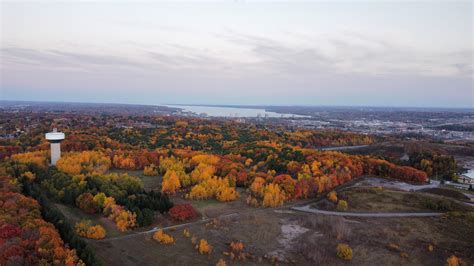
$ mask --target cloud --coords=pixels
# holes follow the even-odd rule
[[[330,33],[300,32],[273,34],[271,38],[261,35],[226,29],[222,32],[203,37],[209,44],[220,43],[212,46],[178,43],[170,40],[152,45],[134,39],[132,48],[130,43],[88,48],[64,45],[53,49],[33,49],[11,46],[0,50],[3,62],[1,68],[46,68],[58,71],[83,71],[107,73],[126,73],[125,70],[131,70],[130,74],[158,72],[207,77],[230,78],[276,77],[292,80],[312,81],[321,78],[332,78],[340,76],[355,75],[363,77],[384,76],[469,77],[473,75],[473,50],[457,50],[435,51],[428,49],[413,48],[403,43],[355,31],[341,30]]]
[[[261,68],[277,71],[281,74],[288,74],[300,76],[310,73],[317,74],[353,74],[371,76],[399,76],[403,75],[420,76],[468,77],[473,75],[472,66],[473,50],[437,51],[431,51],[427,49],[415,49],[407,45],[392,43],[388,40],[370,37],[361,33],[344,31],[330,35],[315,36],[300,34],[296,34],[300,42],[289,43],[290,38],[285,37],[285,41],[231,31],[221,37],[235,44],[245,46],[249,48],[256,61],[261,62]]]
[[[7,67],[11,64],[16,65],[20,65],[36,67],[61,69],[61,68],[81,70],[85,70],[99,66],[104,67],[140,67],[144,64],[129,59],[111,55],[103,54],[81,53],[77,53],[55,50],[41,50],[10,47],[0,49],[0,54],[3,60],[2,67]]]

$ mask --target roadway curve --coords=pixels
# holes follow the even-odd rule
[[[310,213],[326,215],[335,216],[363,217],[382,218],[405,217],[431,217],[440,216],[444,213],[431,213],[425,212],[403,213],[370,213],[348,212],[343,212],[327,211],[311,208],[308,205],[300,207],[292,207],[291,209],[298,211]]]

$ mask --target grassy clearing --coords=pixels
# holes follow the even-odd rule
[[[450,185],[446,185],[446,184],[441,186],[443,189],[455,191],[465,194],[469,194],[474,195],[474,191],[466,190],[458,188],[455,188],[457,187]]]
[[[114,237],[118,236],[123,235],[117,228],[113,222],[105,217],[101,214],[88,214],[77,208],[59,203],[55,203],[56,206],[63,214],[73,226],[78,222],[84,219],[91,220],[93,224],[98,224],[104,227],[106,231],[106,237]]]
[[[217,219],[210,223],[195,223],[186,227],[197,240],[206,239],[215,249],[210,255],[201,255],[195,249],[190,239],[183,235],[183,228],[165,231],[176,239],[176,243],[172,245],[161,245],[152,239],[152,234],[131,236],[125,239],[107,240],[99,242],[91,242],[101,260],[107,265],[147,265],[152,264],[175,265],[215,265],[219,259],[224,258],[228,265],[274,265],[276,259],[280,265],[344,265],[348,263],[358,265],[406,265],[443,265],[449,256],[455,254],[470,264],[474,261],[472,252],[474,233],[474,222],[471,216],[463,212],[456,212],[443,217],[429,218],[386,218],[382,219],[333,217],[296,212],[291,210],[275,211],[275,209],[251,208],[245,204],[245,196],[234,202],[222,203],[214,200],[192,201],[176,196],[175,203],[191,203],[206,217],[217,217],[224,214],[235,213],[235,215]],[[348,199],[351,206],[351,196],[361,202],[353,201],[354,208],[381,208],[386,211],[403,210],[419,211],[424,208],[423,200],[445,198],[419,193],[384,190],[371,191],[352,188],[340,193],[339,197]],[[222,252],[227,252],[231,241],[242,241],[250,256],[246,261],[232,262]],[[335,248],[340,243],[348,244],[353,250],[354,257],[350,263],[337,259]],[[368,207],[362,204],[366,200],[378,203]],[[435,250],[428,250],[431,244]]]
[[[204,200],[195,200],[191,201],[192,206],[198,211],[201,212],[203,212],[210,207],[214,206],[215,205],[220,204],[220,202],[214,199],[206,199]]]
[[[427,189],[423,189],[422,192],[430,193],[433,194],[447,197],[452,198],[463,201],[468,201],[471,199],[468,197],[463,193],[457,190],[448,189],[442,188],[429,188]]]
[[[449,198],[441,196],[417,192],[411,192],[397,191],[378,188],[359,188],[347,190],[341,193],[340,197],[348,200],[349,204],[349,211],[365,211],[388,212],[412,212],[435,211],[445,212],[448,211],[466,211],[472,209],[462,204],[454,201]]]
[[[467,211],[473,209],[446,197],[442,196],[419,192],[409,192],[379,188],[358,188],[354,187],[340,192],[337,198],[345,200],[349,203],[349,207],[347,211],[354,212],[428,212],[437,211],[441,212],[454,211]],[[335,210],[337,205],[327,200],[321,200],[313,205],[315,208],[327,210]]]
[[[126,173],[132,176],[134,176],[138,177],[143,181],[144,189],[148,191],[154,190],[161,191],[162,176],[148,176],[144,175],[142,170],[126,170],[116,169],[112,169],[108,172],[111,173]]]
[[[258,257],[262,257],[271,249],[276,247],[276,242],[274,241],[280,233],[280,226],[277,219],[267,219],[265,215],[261,217],[254,215],[246,215],[237,219],[232,217],[220,219],[208,224],[197,224],[187,227],[191,234],[190,238],[184,237],[182,228],[175,231],[169,230],[166,233],[174,237],[177,241],[172,245],[162,245],[153,240],[151,234],[135,236],[124,241],[118,240],[113,240],[106,242],[92,242],[99,256],[103,261],[105,265],[189,265],[193,264],[202,265],[215,265],[220,258],[225,258],[229,264],[229,258],[223,255],[223,252],[228,252],[229,248],[228,244],[233,241],[243,241],[250,252],[256,259],[247,259],[244,265],[255,265],[258,261]],[[209,255],[202,255],[197,252],[191,241],[193,235],[197,240],[206,239],[213,248],[213,252]],[[265,263],[262,258],[262,265],[269,265],[269,262]]]
[[[274,209],[257,209],[251,213],[242,213],[235,216],[219,219],[207,225],[203,223],[190,225],[186,228],[198,239],[205,238],[215,249],[210,255],[201,255],[195,250],[190,238],[183,237],[183,228],[173,231],[167,229],[166,233],[172,235],[176,240],[175,244],[168,246],[159,244],[151,239],[151,235],[140,235],[122,240],[112,240],[101,242],[92,242],[99,256],[106,265],[147,265],[151,264],[174,265],[215,265],[220,258],[224,258],[228,265],[274,265],[273,257],[281,257],[278,265],[344,265],[348,264],[361,265],[443,265],[450,255],[455,254],[470,265],[474,260],[472,252],[474,233],[473,223],[464,214],[433,218],[395,218],[379,219],[334,217],[295,212],[274,212]],[[231,263],[228,256],[223,255],[231,241],[243,241],[246,251],[252,255],[245,261]],[[337,259],[335,248],[340,243],[348,244],[353,250],[354,257],[350,263]],[[433,245],[433,250],[429,251],[429,245]]]

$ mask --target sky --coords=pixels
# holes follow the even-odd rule
[[[441,1],[408,2],[314,1],[290,2],[244,1],[141,2],[135,1],[121,2],[101,1],[63,2],[57,1],[9,2],[1,1],[0,100],[16,100],[166,104],[291,105],[388,106],[474,108],[473,68],[473,2]]]

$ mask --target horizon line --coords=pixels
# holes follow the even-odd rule
[[[63,103],[86,104],[98,104],[121,105],[151,106],[163,106],[165,107],[174,105],[175,106],[190,106],[213,107],[243,107],[247,108],[264,107],[317,107],[340,108],[385,108],[408,109],[438,109],[461,110],[473,110],[474,112],[474,107],[451,107],[431,106],[427,107],[407,106],[397,106],[367,105],[319,105],[297,104],[283,105],[275,104],[277,105],[269,104],[254,104],[250,105],[246,104],[205,104],[171,103],[160,103],[156,104],[142,103],[135,103],[113,102],[94,102],[72,101],[53,101],[31,100],[0,100],[0,102],[9,102],[42,103]]]

